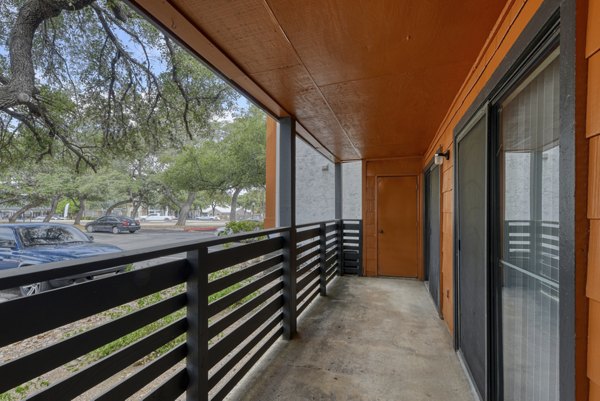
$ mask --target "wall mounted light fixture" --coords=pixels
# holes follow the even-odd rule
[[[443,152],[441,148],[435,153],[434,158],[434,164],[437,165],[442,165],[444,161],[444,159],[448,160],[449,159],[450,151]]]

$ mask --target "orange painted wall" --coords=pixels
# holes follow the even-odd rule
[[[276,180],[276,172],[277,162],[276,158],[277,148],[277,122],[271,117],[267,115],[266,124],[266,191],[264,228],[274,228],[276,225],[276,193],[277,189]]]
[[[363,178],[362,182],[363,192],[363,215],[364,233],[363,244],[364,248],[363,255],[364,274],[368,276],[377,276],[377,177],[384,176],[416,176],[418,180],[419,192],[419,222],[422,221],[421,212],[422,197],[421,172],[421,156],[394,159],[376,160],[369,160],[363,161]],[[422,255],[422,233],[419,233],[418,252]],[[422,256],[419,260],[419,278],[423,278],[422,260]],[[422,230],[422,224],[419,224],[420,229]]]
[[[600,0],[590,0],[588,8],[587,40],[585,53],[588,63],[588,80],[586,126],[586,136],[589,141],[589,147],[587,215],[590,225],[588,256],[588,274],[586,292],[589,302],[588,329],[587,374],[590,381],[589,401],[600,401]]]

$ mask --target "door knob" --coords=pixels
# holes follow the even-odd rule
[[[381,234],[385,233],[384,232],[383,229],[379,230],[380,235]]]

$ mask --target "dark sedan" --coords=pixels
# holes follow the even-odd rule
[[[121,248],[111,245],[94,243],[92,239],[77,228],[63,224],[43,223],[27,223],[25,224],[12,224],[0,225],[0,269],[7,269],[86,257],[109,253],[120,252]],[[84,275],[72,276],[51,281],[22,286],[20,290],[22,295],[32,295],[50,289],[86,280],[91,280],[96,276],[124,271],[123,265],[97,271],[85,273]]]
[[[140,221],[121,216],[104,216],[85,225],[86,231],[90,233],[95,232],[111,232],[115,234],[122,232],[134,233],[140,229]]]

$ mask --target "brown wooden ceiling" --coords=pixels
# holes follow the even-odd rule
[[[294,115],[301,126],[298,130],[317,148],[341,160],[423,155],[507,0],[302,0],[136,0],[138,6],[276,116]]]

